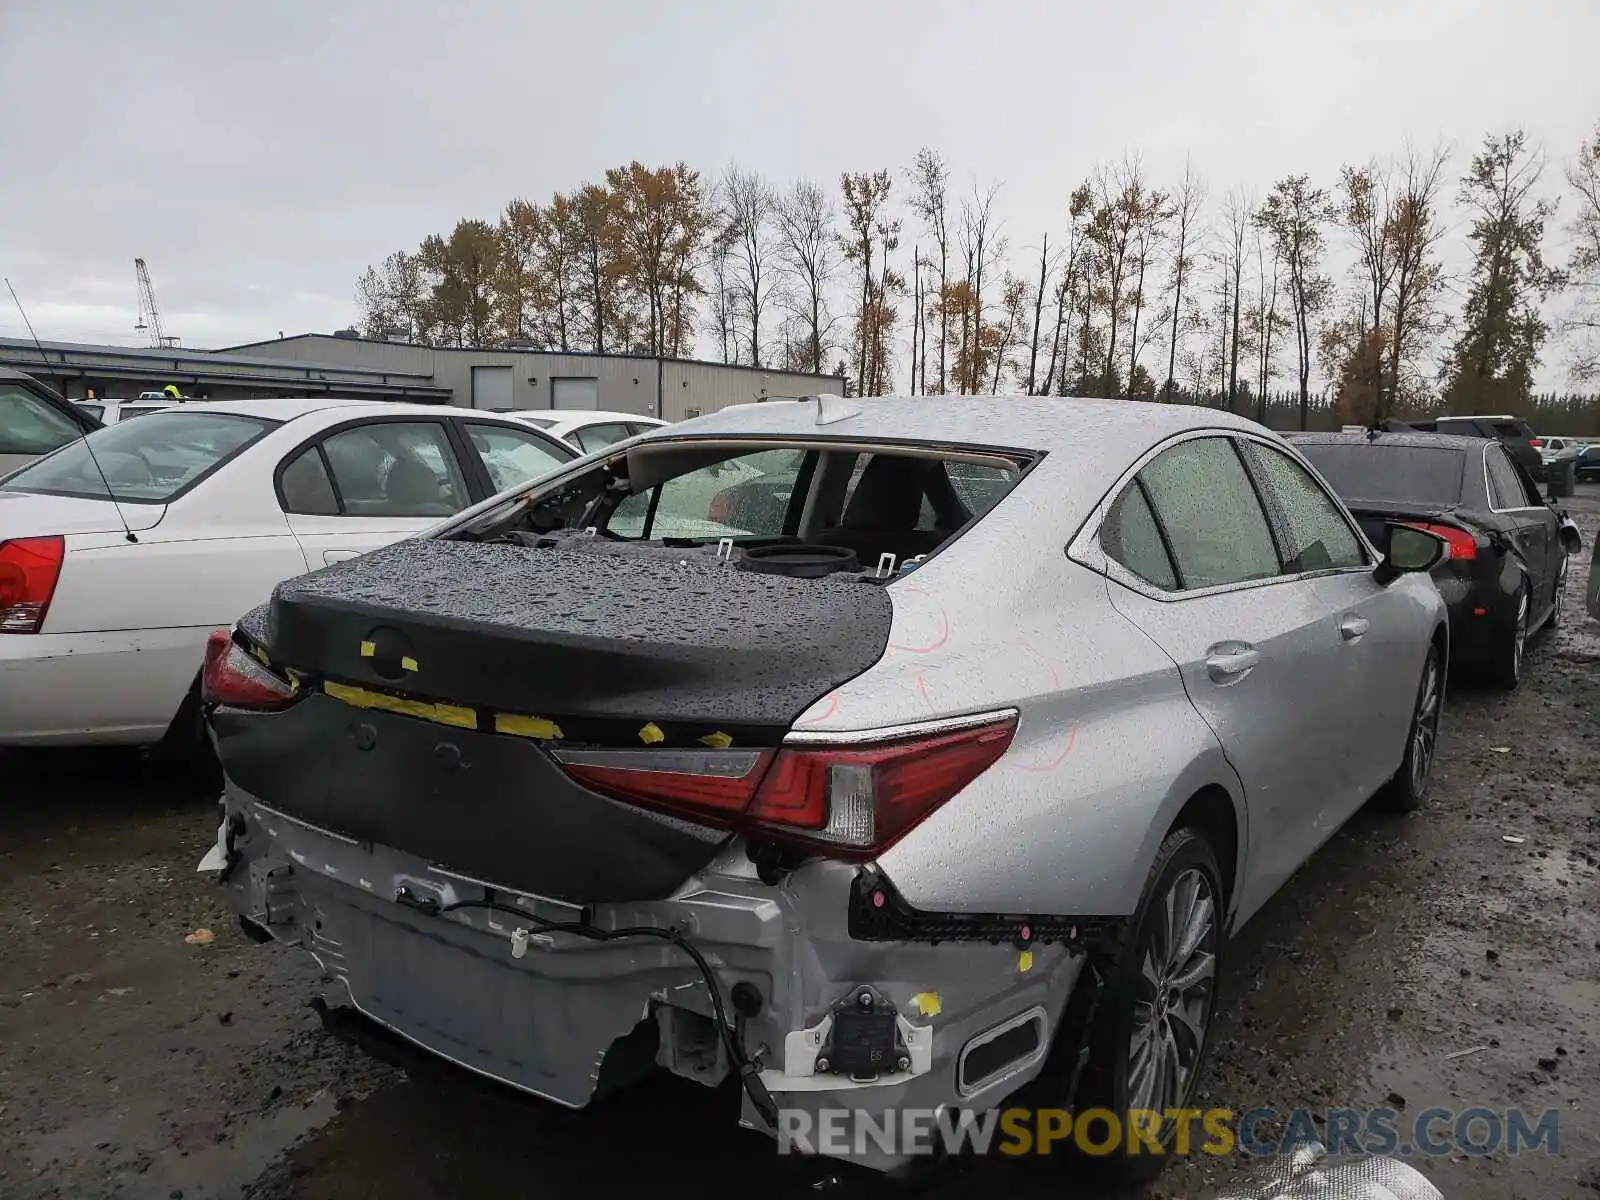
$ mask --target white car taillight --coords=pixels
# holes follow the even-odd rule
[[[57,584],[65,555],[65,539],[58,535],[0,541],[0,633],[17,634],[36,634],[42,626]]]

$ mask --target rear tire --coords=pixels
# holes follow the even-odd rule
[[[1412,811],[1421,805],[1428,792],[1437,744],[1438,731],[1443,704],[1445,676],[1442,654],[1436,644],[1430,646],[1419,686],[1413,717],[1408,730],[1407,748],[1400,768],[1385,789],[1384,801],[1398,811]]]
[[[1515,599],[1515,618],[1510,628],[1495,646],[1489,670],[1490,681],[1497,687],[1506,691],[1515,690],[1520,682],[1525,656],[1531,606],[1528,582],[1525,576]]]
[[[222,771],[205,723],[198,676],[184,699],[155,752],[157,759],[192,779],[196,786],[214,790],[222,787]]]
[[[1545,626],[1546,631],[1557,630],[1564,622],[1564,611],[1570,573],[1570,555],[1563,558],[1554,590],[1551,611]]]
[[[1104,1107],[1126,1123],[1131,1109],[1159,1111],[1187,1107],[1204,1061],[1216,998],[1225,905],[1217,857],[1204,837],[1188,827],[1172,831],[1160,847],[1133,918],[1126,922],[1109,960],[1103,964],[1104,984],[1085,1036],[1088,1053],[1074,1096],[1041,1098],[1041,1103],[1067,1105],[1077,1114]],[[1164,1153],[1130,1152],[1127,1127],[1120,1126],[1119,1148],[1102,1156],[1064,1155],[1076,1172],[1093,1166],[1122,1181],[1151,1179],[1171,1160],[1177,1124],[1164,1121],[1159,1137]],[[1105,1141],[1110,1131],[1091,1124],[1094,1140]]]

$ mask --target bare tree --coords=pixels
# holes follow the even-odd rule
[[[1280,311],[1280,260],[1273,247],[1270,237],[1258,222],[1254,235],[1254,252],[1256,263],[1257,297],[1250,315],[1250,324],[1256,351],[1256,420],[1266,423],[1266,400],[1275,371],[1275,341],[1283,330],[1286,322]]]
[[[1425,153],[1409,146],[1397,171],[1397,180],[1385,222],[1384,236],[1393,270],[1393,283],[1386,338],[1388,355],[1387,391],[1379,391],[1376,418],[1382,420],[1401,399],[1402,375],[1409,355],[1437,335],[1441,327],[1436,306],[1444,287],[1443,265],[1437,256],[1446,231],[1439,205],[1451,150],[1442,144]]]
[[[1392,204],[1391,195],[1392,183],[1388,169],[1374,160],[1361,167],[1344,166],[1341,171],[1335,220],[1349,233],[1357,251],[1357,267],[1364,284],[1363,302],[1357,307],[1363,321],[1351,346],[1364,360],[1370,358],[1370,390],[1375,403],[1375,419],[1381,419],[1384,408],[1385,381],[1383,377],[1384,357],[1382,353],[1363,354],[1363,348],[1379,349],[1383,321],[1396,271],[1392,241],[1386,232]]]
[[[1050,277],[1055,265],[1050,255],[1048,233],[1042,235],[1038,282],[1033,294],[1033,313],[1026,387],[1028,395],[1038,394],[1037,383],[1037,371],[1044,304]],[[1048,378],[1043,393],[1048,394]],[[1054,360],[1052,356],[1052,372]]]
[[[1229,319],[1230,332],[1227,389],[1227,407],[1236,411],[1238,400],[1238,367],[1241,350],[1241,325],[1244,276],[1247,257],[1247,244],[1255,210],[1254,199],[1236,189],[1225,198],[1223,211],[1225,242],[1221,252],[1223,270],[1228,277]]]
[[[909,173],[912,187],[911,208],[924,224],[932,238],[937,255],[937,295],[942,299],[939,305],[938,370],[938,392],[943,395],[947,390],[947,375],[949,325],[947,306],[942,302],[949,285],[948,270],[950,243],[947,216],[949,171],[938,153],[930,148],[924,148],[918,152]],[[924,340],[923,369],[926,370],[926,318],[924,314]],[[936,265],[931,255],[928,261],[930,268]]]
[[[1572,257],[1568,266],[1569,282],[1576,296],[1573,311],[1563,324],[1563,332],[1575,340],[1570,367],[1574,380],[1600,379],[1600,123],[1597,124],[1566,171],[1566,179],[1577,195],[1576,213],[1568,229],[1573,238]]]
[[[838,264],[833,209],[823,188],[809,181],[797,181],[776,205],[779,261],[787,277],[785,303],[802,324],[810,372],[821,374],[824,360],[830,349],[834,318],[828,314],[826,296]]]
[[[1320,272],[1325,241],[1322,229],[1333,217],[1333,208],[1326,192],[1311,186],[1308,176],[1288,176],[1276,184],[1255,218],[1271,233],[1276,251],[1286,268],[1297,343],[1300,421],[1302,429],[1307,427],[1309,415],[1309,380],[1313,357],[1313,326],[1330,299],[1331,284]]]
[[[714,233],[709,246],[710,298],[709,327],[718,344],[721,363],[733,364],[739,361],[736,324],[737,320],[737,307],[732,260],[732,239],[730,227],[724,223]]]
[[[1005,240],[1000,235],[993,204],[1001,186],[997,181],[982,193],[975,187],[971,198],[963,201],[958,242],[965,264],[965,292],[961,299],[961,339],[958,355],[957,383],[959,391],[969,394],[976,392],[986,374],[987,352],[982,335],[985,324],[985,307],[983,289],[985,273],[999,263],[1005,253]]]
[[[1164,387],[1165,398],[1170,401],[1173,391],[1180,333],[1185,323],[1183,319],[1184,290],[1195,264],[1194,247],[1198,240],[1200,215],[1205,199],[1205,184],[1196,176],[1191,163],[1186,162],[1184,177],[1177,191],[1174,204],[1175,243],[1168,273],[1169,291],[1171,295],[1169,358]]]
[[[772,226],[777,199],[770,184],[758,174],[734,167],[728,171],[720,186],[720,198],[731,245],[733,289],[743,337],[751,366],[762,366],[763,341],[762,324],[775,278],[778,247]]]
[[[1134,200],[1138,209],[1132,240],[1131,292],[1132,316],[1130,331],[1129,371],[1126,394],[1131,398],[1134,394],[1135,377],[1138,373],[1140,356],[1149,337],[1142,341],[1140,337],[1140,319],[1145,303],[1145,281],[1155,248],[1165,236],[1168,224],[1176,214],[1167,193],[1152,191]]]
[[[1128,274],[1135,231],[1141,221],[1146,199],[1142,165],[1137,156],[1129,156],[1116,166],[1098,173],[1096,179],[1102,217],[1091,227],[1100,249],[1106,273],[1106,301],[1109,320],[1102,386],[1109,390],[1116,379],[1117,352],[1120,324],[1127,297]]]

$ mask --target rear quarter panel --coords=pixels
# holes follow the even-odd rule
[[[1123,916],[1134,908],[1158,846],[1183,805],[1202,788],[1222,787],[1232,800],[1245,845],[1238,784],[1211,732],[1189,702],[1174,664],[1106,601],[1107,580],[1067,559],[1064,550],[1078,524],[1069,514],[1014,493],[972,531],[889,588],[895,609],[888,649],[878,666],[816,702],[795,725],[808,731],[867,729],[1012,706],[1021,712],[1017,738],[1004,758],[885,853],[878,863],[909,903],[920,909],[949,912]]]

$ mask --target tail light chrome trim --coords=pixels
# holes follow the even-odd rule
[[[835,747],[868,745],[957,732],[1017,720],[1020,714],[1018,709],[1011,707],[918,722],[851,731],[793,730],[783,740],[783,745],[810,745]]]

